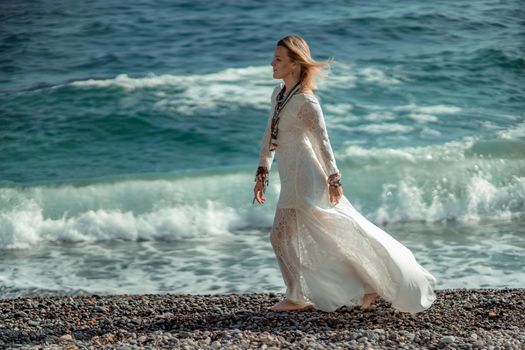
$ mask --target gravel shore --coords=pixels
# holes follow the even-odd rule
[[[390,349],[394,348],[417,349],[423,348],[492,349],[525,349],[525,289],[455,289],[436,291],[438,298],[431,308],[424,312],[413,315],[396,311],[386,302],[380,299],[370,310],[343,307],[331,313],[311,309],[291,312],[271,312],[264,309],[283,298],[281,293],[261,293],[218,295],[194,295],[172,294],[153,295],[77,296],[43,296],[0,300],[0,348],[47,349],[141,349],[175,348],[179,349],[275,349],[282,348],[335,349]]]

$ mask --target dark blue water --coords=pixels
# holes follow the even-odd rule
[[[315,59],[335,58],[328,78],[319,81],[319,95],[347,197],[361,212],[411,248],[444,287],[523,286],[522,260],[525,256],[525,8],[522,1],[440,2],[436,3],[375,1],[292,2],[145,2],[93,1],[85,4],[53,1],[25,2],[3,1],[0,5],[0,253],[0,296],[48,293],[279,290],[282,283],[267,237],[280,186],[274,167],[267,201],[263,207],[251,206],[253,179],[258,161],[258,149],[270,106],[270,92],[279,81],[272,79],[270,64],[276,42],[286,34],[297,33],[308,41]],[[214,246],[219,236],[222,244],[245,244],[257,253]],[[266,257],[263,263],[243,264],[253,254]],[[153,278],[146,288],[139,275]]]

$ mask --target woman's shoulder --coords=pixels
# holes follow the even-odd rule
[[[306,87],[304,88],[299,90],[298,92],[302,94],[305,94],[314,95],[314,91],[310,88],[306,88]]]
[[[313,104],[320,104],[318,97],[316,96],[312,90],[305,90],[297,93],[297,100],[299,101],[299,105],[301,106],[306,103]]]
[[[319,115],[322,111],[321,105],[319,100],[315,94],[310,92],[306,93],[307,92],[297,93],[296,99],[295,110],[298,115]]]

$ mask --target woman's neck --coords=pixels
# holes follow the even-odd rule
[[[285,89],[285,95],[288,95],[293,87],[299,82],[299,78],[295,78],[290,75],[286,76],[288,77],[283,78],[284,83],[286,88]]]

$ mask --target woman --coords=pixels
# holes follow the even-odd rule
[[[410,250],[358,213],[343,194],[339,171],[331,148],[321,107],[313,92],[316,87],[314,80],[316,75],[325,74],[320,68],[328,65],[330,61],[318,62],[312,59],[308,44],[298,35],[290,35],[280,40],[276,46],[272,63],[274,78],[284,80],[272,92],[272,109],[260,147],[260,159],[255,179],[254,200],[261,204],[265,202],[264,194],[269,182],[269,173],[274,156],[277,160],[281,189],[271,233],[271,240],[286,287],[286,298],[268,309],[275,311],[295,310],[311,307],[325,311],[333,311],[344,305],[350,306],[359,305],[366,309],[380,296],[391,303],[397,310],[414,313],[428,309],[436,298],[434,291],[436,279],[416,261]]]

